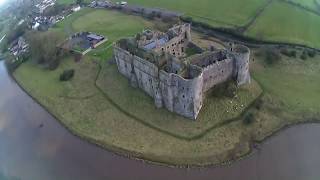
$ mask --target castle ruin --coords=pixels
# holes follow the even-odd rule
[[[132,38],[122,39],[114,44],[114,54],[119,72],[127,78],[133,87],[137,87],[141,89],[154,99],[155,105],[159,108],[164,107],[170,111],[191,119],[196,119],[203,105],[203,101],[205,97],[205,93],[219,84],[231,80],[235,80],[239,86],[250,82],[249,64],[250,50],[246,47],[242,45],[233,45],[226,49],[206,51],[194,44],[191,39],[191,28],[189,23],[182,25],[178,25],[170,29],[165,33],[147,30],[139,34]]]

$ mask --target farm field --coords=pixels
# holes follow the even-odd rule
[[[128,87],[128,81],[118,74],[114,65],[110,62],[112,55],[111,43],[122,37],[131,36],[146,28],[155,28],[157,22],[148,21],[140,17],[127,15],[115,11],[84,9],[67,18],[50,31],[58,32],[65,37],[71,32],[82,31],[92,31],[106,36],[110,39],[106,44],[89,53],[79,62],[75,62],[70,58],[63,59],[58,69],[51,71],[44,69],[30,61],[21,65],[13,74],[16,79],[25,90],[49,110],[64,125],[74,134],[113,151],[135,157],[168,164],[181,165],[201,165],[216,164],[241,157],[249,152],[251,140],[261,140],[288,124],[307,121],[312,118],[319,117],[319,110],[316,103],[320,100],[314,93],[319,91],[319,85],[312,83],[307,83],[317,81],[318,68],[320,64],[320,55],[306,61],[283,58],[278,65],[265,65],[262,57],[253,57],[257,59],[252,63],[253,87],[251,93],[259,94],[261,90],[255,81],[260,84],[264,93],[258,106],[254,104],[245,114],[230,122],[226,121],[213,127],[216,122],[211,124],[207,117],[221,118],[226,110],[229,102],[218,102],[223,108],[219,109],[214,102],[209,102],[208,108],[212,108],[203,113],[204,120],[194,123],[178,118],[170,122],[174,116],[168,112],[154,109],[153,102],[139,90]],[[70,82],[59,82],[59,76],[65,69],[75,69],[75,76]],[[240,90],[239,101],[235,100],[238,105],[251,102],[254,97],[244,90]],[[252,113],[255,120],[253,124],[247,126],[243,123],[246,113]],[[165,122],[160,122],[161,118],[159,112],[165,113]],[[233,112],[232,116],[238,116],[241,110]],[[211,114],[220,110],[221,114]],[[133,95],[138,97],[131,97],[127,95]],[[300,78],[303,74],[306,78]],[[205,126],[211,127],[208,130]]]
[[[298,0],[290,0],[290,1],[300,5],[304,7],[309,8],[313,10],[318,11],[320,14],[320,1],[318,0],[302,0],[304,1]]]
[[[182,13],[185,16],[190,16],[199,21],[204,22],[216,27],[227,27],[231,28],[237,26],[241,26],[247,23],[250,18],[255,15],[257,10],[265,5],[267,1],[265,0],[241,0],[243,1],[226,0],[222,1],[218,0],[174,0],[176,1],[168,0],[128,0],[128,4],[140,5],[148,7],[162,8]]]
[[[314,13],[309,12],[304,9],[279,0],[273,0],[269,6],[265,6],[268,4],[267,0],[253,0],[237,1],[229,0],[223,1],[213,0],[203,0],[199,1],[191,0],[184,1],[178,0],[173,3],[169,0],[128,0],[129,4],[145,6],[146,7],[162,8],[183,13],[184,16],[189,16],[193,18],[193,20],[206,23],[214,27],[236,29],[243,26],[249,25],[247,30],[242,35],[259,40],[264,40],[268,41],[290,43],[306,45],[315,48],[320,48],[319,37],[317,32],[320,22],[320,16]],[[292,0],[293,2],[301,4],[303,6],[316,10],[317,6],[313,0],[301,1]],[[256,17],[252,24],[249,23],[260,10],[262,10],[260,15]]]
[[[320,37],[317,29],[320,27],[320,16],[294,7],[293,6],[283,2],[279,2],[275,1],[268,7],[265,10],[256,21],[255,23],[251,25],[244,35],[260,40],[264,40],[276,42],[292,43],[304,45],[316,48],[320,48]]]

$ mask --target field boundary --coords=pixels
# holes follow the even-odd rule
[[[249,22],[248,22],[244,25],[239,28],[239,32],[243,33],[247,30],[248,30],[250,26],[254,24],[256,21],[261,15],[274,1],[275,0],[267,0],[266,4],[262,6],[262,7],[258,9],[256,13],[250,18]]]
[[[318,11],[302,5],[298,3],[292,2],[294,1],[286,0],[279,0],[277,1],[282,2],[288,4],[297,8],[303,11],[308,11],[306,12],[312,13],[318,16],[320,16],[320,10]]]

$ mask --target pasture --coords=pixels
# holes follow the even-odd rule
[[[236,26],[240,26],[246,24],[251,17],[254,16],[257,10],[262,7],[266,4],[266,0],[243,0],[239,1],[229,0],[176,0],[175,1],[169,0],[128,0],[128,4],[147,6],[145,7],[162,8],[167,9],[172,11],[176,11],[181,13],[185,16],[190,16],[198,21],[204,22],[216,27],[227,27],[231,28]]]
[[[260,40],[265,40],[275,42],[279,42],[300,44],[316,48],[320,48],[320,38],[318,30],[318,27],[320,27],[320,16],[300,9],[289,4],[283,2],[279,2],[275,1],[277,2],[272,3],[249,28],[245,33],[245,35]]]

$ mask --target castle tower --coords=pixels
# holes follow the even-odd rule
[[[234,45],[231,52],[234,54],[235,62],[235,68],[236,70],[235,75],[237,82],[238,85],[241,85],[246,84],[251,82],[251,79],[249,69],[250,50],[250,49],[242,45]]]

